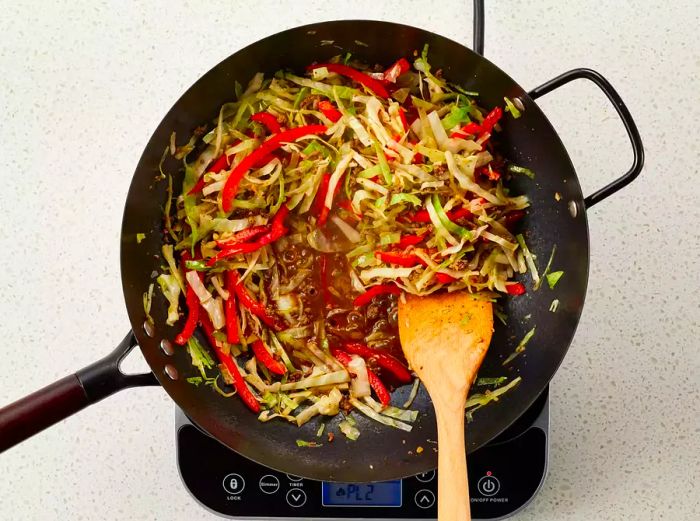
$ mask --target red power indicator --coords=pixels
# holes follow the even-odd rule
[[[486,476],[491,476],[492,474],[492,472],[491,471],[487,471],[486,474]]]

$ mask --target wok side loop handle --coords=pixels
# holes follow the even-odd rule
[[[633,181],[641,172],[644,162],[644,147],[638,129],[629,111],[620,96],[606,78],[596,71],[585,68],[571,70],[562,74],[532,90],[528,94],[532,99],[536,99],[576,79],[585,79],[589,80],[599,87],[610,101],[622,121],[631,143],[633,154],[633,164],[627,172],[607,185],[588,196],[584,200],[586,208],[590,208],[613,194]]]
[[[473,51],[482,56],[483,56],[484,52],[485,26],[484,0],[474,0],[473,17]]]
[[[91,404],[95,403],[108,396],[126,388],[141,386],[160,385],[153,373],[137,374],[123,374],[119,367],[121,363],[137,344],[135,336],[131,330],[115,349],[110,354],[94,363],[80,370],[76,374]]]
[[[152,373],[134,375],[125,375],[119,369],[119,365],[124,358],[136,345],[136,339],[131,331],[111,354],[78,372],[67,376],[15,402],[0,409],[0,453],[111,394],[129,387],[159,384]]]

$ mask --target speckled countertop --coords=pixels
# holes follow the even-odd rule
[[[519,520],[664,519],[675,521],[700,519],[700,208],[697,135],[700,49],[696,32],[700,16],[697,2],[574,1],[487,1],[486,55],[528,89],[572,67],[587,66],[602,71],[617,88],[638,122],[647,150],[646,168],[638,181],[590,211],[591,273],[587,304],[573,345],[552,386],[551,459],[547,481],[535,501],[515,518]],[[50,2],[0,0],[0,82],[1,212],[0,331],[0,404],[15,399],[102,356],[121,339],[128,326],[119,276],[118,245],[123,203],[134,167],[153,129],[178,96],[204,72],[237,49],[264,36],[295,25],[337,18],[373,18],[415,24],[465,43],[471,40],[471,4],[466,1],[446,1],[438,10],[428,2],[338,1],[255,2],[255,9],[235,7],[236,2]],[[160,389],[148,388],[121,393],[0,456],[0,520],[80,519],[213,519],[186,493],[176,471],[173,438],[174,406]],[[628,168],[632,156],[621,125],[600,91],[580,81],[540,101],[567,146],[587,194]],[[130,365],[144,367],[136,355]]]

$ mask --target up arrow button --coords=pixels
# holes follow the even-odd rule
[[[419,508],[426,509],[432,507],[435,503],[435,497],[434,493],[430,490],[426,489],[422,489],[417,492],[414,498],[415,503]]]

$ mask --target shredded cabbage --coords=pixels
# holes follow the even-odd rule
[[[185,144],[173,134],[159,166],[161,178],[169,180],[164,215],[166,244],[162,247],[163,269],[156,280],[168,304],[167,325],[174,325],[189,312],[182,297],[190,286],[215,330],[210,333],[223,353],[231,356],[245,382],[244,389],[194,336],[187,341],[187,349],[201,376],[192,377],[192,384],[203,382],[225,397],[233,394],[228,386],[252,392],[260,421],[287,421],[300,426],[312,419],[354,409],[384,425],[409,431],[418,413],[409,409],[421,385],[416,378],[403,408],[382,405],[370,383],[366,360],[354,354],[346,368],[333,354],[349,338],[380,349],[398,342],[395,317],[398,290],[422,296],[440,290],[469,292],[476,298],[492,301],[520,273],[530,271],[537,288],[545,278],[553,288],[561,276],[560,272],[538,274],[534,258],[522,237],[513,234],[510,216],[529,207],[528,197],[512,193],[499,176],[506,164],[511,173],[532,176],[532,172],[501,157],[495,144],[500,126],[467,136],[459,131],[462,124],[482,124],[488,111],[478,106],[473,93],[447,82],[430,64],[426,45],[407,73],[392,72],[390,93],[382,94],[384,84],[363,84],[325,64],[300,75],[281,70],[271,77],[257,72],[245,88],[235,81],[230,87],[237,99],[224,104],[210,123],[198,128]],[[176,158],[184,171],[181,189],[173,195],[173,173],[163,171],[167,152]],[[376,81],[386,78],[385,73],[359,65],[349,55],[332,58],[330,63],[352,66]],[[360,435],[349,414],[341,423],[341,431],[351,440]],[[144,295],[144,310],[150,318],[152,287]],[[516,118],[517,107],[506,98],[506,109]],[[264,343],[264,353],[259,352],[258,339]],[[315,442],[298,441],[304,448]],[[322,274],[321,260],[329,264]],[[524,350],[528,337],[516,349]]]

